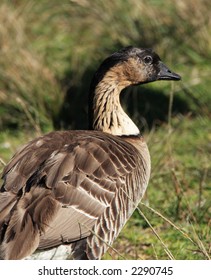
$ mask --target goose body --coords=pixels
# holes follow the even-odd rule
[[[126,222],[133,212],[146,190],[150,175],[150,157],[147,146],[137,127],[122,109],[119,100],[119,95],[123,88],[130,86],[162,79],[171,80],[179,80],[180,76],[172,72],[161,62],[159,57],[152,50],[127,47],[107,58],[101,65],[95,75],[91,84],[89,109],[90,129],[86,131],[59,131],[50,133],[33,140],[17,152],[5,168],[2,175],[3,181],[0,194],[0,259],[22,259],[32,254],[37,250],[46,250],[66,244],[71,248],[71,255],[73,259],[100,259],[116,238]]]

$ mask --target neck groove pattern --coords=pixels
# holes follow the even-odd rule
[[[140,131],[134,123],[124,111],[120,103],[119,97],[121,92],[125,86],[118,83],[112,79],[109,80],[106,76],[95,86],[92,103],[92,108],[89,110],[92,110],[92,129],[108,133],[119,136],[124,135],[139,135]]]

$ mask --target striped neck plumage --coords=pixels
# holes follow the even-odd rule
[[[121,106],[119,98],[121,91],[130,84],[122,83],[122,84],[114,82],[111,75],[106,75],[96,86],[94,90],[93,97],[91,104],[92,116],[91,120],[92,122],[92,129],[105,132],[110,134],[120,136],[125,135],[139,135],[140,133],[139,129],[124,111]]]

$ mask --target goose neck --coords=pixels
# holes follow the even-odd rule
[[[124,111],[120,103],[119,97],[121,92],[125,87],[130,85],[125,83],[120,83],[116,80],[107,78],[109,77],[104,77],[96,86],[94,90],[93,98],[91,103],[92,105],[92,129],[120,136],[123,135],[137,135],[141,133],[134,123]]]

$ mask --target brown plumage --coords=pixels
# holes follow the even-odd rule
[[[124,225],[135,209],[146,189],[150,174],[150,158],[147,146],[137,127],[122,109],[119,100],[119,95],[122,89],[129,86],[160,80],[179,80],[180,76],[172,72],[161,62],[159,57],[150,49],[142,49],[131,47],[127,47],[107,58],[101,65],[94,77],[90,89],[90,102],[89,106],[90,130],[84,131],[61,131],[53,132],[35,139],[18,151],[5,168],[2,177],[4,181],[0,193],[0,259],[22,259],[32,254],[37,250],[43,250],[53,248],[63,244],[70,244],[72,259],[100,259],[118,235]]]

